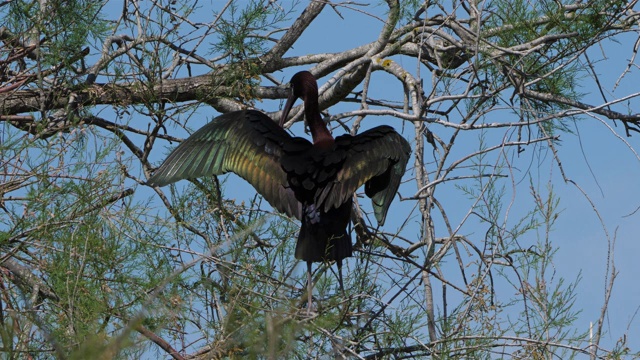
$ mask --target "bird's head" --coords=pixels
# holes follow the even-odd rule
[[[298,98],[301,98],[307,106],[307,101],[317,101],[318,95],[318,89],[315,77],[308,71],[302,71],[295,74],[291,79],[289,83],[289,89],[290,93],[282,113],[282,115],[279,123],[281,127],[284,125],[291,109]]]

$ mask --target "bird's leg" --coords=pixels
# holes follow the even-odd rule
[[[342,272],[342,260],[337,260],[336,263],[337,263],[338,271],[338,277],[340,288],[344,296],[344,294],[345,294],[343,281]]]
[[[308,282],[307,286],[308,296],[307,316],[310,316],[312,299],[312,288],[313,290],[312,281],[312,263],[311,261],[307,261]]]

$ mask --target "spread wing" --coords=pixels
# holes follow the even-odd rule
[[[300,220],[302,211],[301,205],[288,185],[287,176],[280,164],[280,159],[285,152],[304,151],[312,146],[308,141],[300,138],[293,138],[266,115],[254,110],[242,110],[221,115],[194,133],[176,148],[146,183],[153,186],[163,186],[180,180],[233,172],[246,180],[276,209]]]
[[[389,206],[395,196],[406,167],[411,151],[409,143],[391,127],[383,125],[368,130],[355,136],[343,135],[336,138],[336,153],[344,152],[344,160],[332,183],[324,188],[318,195],[316,203],[323,204],[325,211],[333,207],[338,207],[348,199],[360,186],[365,185],[365,192],[372,200],[374,213],[379,224],[384,224]]]

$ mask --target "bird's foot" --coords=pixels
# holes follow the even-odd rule
[[[299,310],[299,315],[302,317],[310,318],[315,317],[318,313],[316,306],[312,303],[308,303],[306,309],[304,308]]]

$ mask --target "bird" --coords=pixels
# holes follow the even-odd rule
[[[309,71],[300,71],[293,76],[288,85],[289,94],[278,124],[262,112],[250,109],[231,112],[219,116],[195,132],[175,148],[146,183],[151,186],[164,186],[180,180],[233,172],[247,181],[277,210],[301,222],[294,257],[307,263],[307,313],[311,312],[312,290],[312,262],[336,262],[338,269],[340,288],[344,290],[341,268],[343,259],[352,256],[352,239],[347,230],[350,221],[354,192],[364,184],[365,194],[372,199],[373,212],[379,225],[384,225],[388,209],[397,191],[412,149],[406,140],[389,125],[377,126],[356,135],[345,134],[334,138],[322,118],[319,108],[317,80]],[[312,142],[302,137],[293,137],[284,129],[284,125],[296,100],[302,98],[306,123],[311,133]]]

